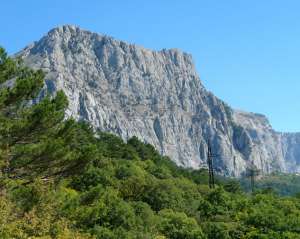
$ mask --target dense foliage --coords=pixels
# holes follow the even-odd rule
[[[157,239],[167,238],[174,239],[268,239],[295,239],[300,238],[300,198],[294,197],[283,198],[266,191],[251,196],[243,193],[236,181],[227,181],[210,190],[207,185],[207,174],[204,170],[195,171],[179,168],[166,157],[161,156],[151,145],[140,142],[135,136],[126,143],[116,136],[101,132],[94,132],[87,124],[64,119],[64,111],[67,106],[66,96],[60,91],[54,98],[46,97],[39,103],[30,105],[29,100],[36,96],[42,86],[43,74],[23,67],[21,63],[7,57],[1,48],[0,53],[0,160],[1,175],[0,202],[0,238],[87,238],[120,239],[124,238]]]
[[[288,174],[276,172],[273,173],[269,175],[262,175],[258,177],[257,178],[255,184],[257,190],[267,191],[266,190],[272,191],[277,194],[284,196],[294,196],[299,194],[300,192],[300,175],[298,174]],[[244,191],[248,192],[252,191],[249,184],[249,180],[245,179],[241,179],[240,181],[242,187]]]

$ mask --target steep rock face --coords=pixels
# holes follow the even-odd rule
[[[163,154],[167,155],[180,166],[196,168],[206,165],[206,155],[207,141],[211,142],[214,153],[219,155],[215,160],[216,170],[228,175],[237,176],[244,172],[250,161],[254,160],[255,164],[265,172],[276,170],[286,171],[284,158],[289,156],[291,165],[300,163],[296,159],[298,152],[288,156],[291,147],[297,147],[299,140],[294,139],[292,135],[287,136],[274,132],[265,117],[259,115],[235,111],[204,88],[195,70],[191,56],[176,49],[157,51],[152,51],[141,47],[116,40],[110,37],[89,32],[73,26],[62,26],[52,30],[39,41],[25,48],[19,54],[29,66],[42,69],[47,72],[45,89],[41,96],[47,91],[54,95],[57,90],[63,89],[68,97],[70,103],[67,114],[79,120],[87,120],[96,128],[118,134],[125,140],[134,135],[147,142],[151,143]],[[287,169],[293,170],[294,166]]]
[[[283,156],[285,160],[286,171],[289,172],[300,172],[300,133],[282,133],[281,132],[280,137],[282,144],[282,150]]]
[[[234,111],[234,120],[236,124],[242,128],[247,136],[249,143],[244,145],[244,152],[248,152],[249,157],[262,172],[269,173],[275,170],[286,171],[285,158],[282,149],[282,138],[279,133],[275,132],[272,128],[268,120],[264,115],[239,111]]]

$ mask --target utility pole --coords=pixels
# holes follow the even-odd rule
[[[208,146],[207,156],[207,160],[209,176],[209,186],[211,189],[215,188],[215,182],[214,171],[213,158],[217,157],[217,156],[212,154],[212,150],[210,141],[208,140],[207,146]]]
[[[250,166],[248,168],[248,173],[245,175],[248,177],[250,177],[250,181],[251,189],[252,194],[254,194],[255,190],[255,183],[256,177],[260,174],[260,170],[258,169],[254,163],[254,161],[252,158]],[[253,150],[253,149],[259,145],[255,144],[252,144],[250,148],[251,148],[251,154]]]
[[[252,194],[254,194],[255,188],[255,180],[257,175],[258,177],[259,173],[259,168],[258,170],[256,166],[255,166],[253,161],[252,160],[251,165],[248,170],[248,177],[250,177],[250,181]]]

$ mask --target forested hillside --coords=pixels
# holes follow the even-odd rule
[[[169,238],[174,239],[278,239],[300,239],[300,197],[281,197],[267,190],[251,195],[243,193],[236,181],[219,182],[215,189],[210,189],[207,185],[207,175],[204,170],[192,171],[178,167],[166,157],[161,156],[151,145],[142,143],[135,136],[126,143],[116,136],[101,132],[95,132],[88,124],[64,118],[64,113],[68,103],[63,92],[59,92],[55,97],[46,97],[38,103],[29,105],[29,100],[34,99],[43,85],[43,72],[25,68],[20,61],[9,58],[3,49],[0,49],[0,165],[1,169],[0,200],[0,238],[6,239],[17,238],[83,238],[120,239],[124,238],[157,239]]]
[[[255,183],[255,186],[256,190],[267,190],[272,191],[277,194],[284,196],[289,196],[300,195],[300,175],[296,174],[288,174],[276,172],[273,173],[269,175],[265,175],[258,177]],[[240,181],[242,187],[244,191],[250,192],[251,191],[251,187],[249,181],[249,179],[243,178]]]

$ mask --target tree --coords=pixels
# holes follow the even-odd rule
[[[160,229],[163,234],[168,238],[173,239],[204,239],[205,237],[200,227],[195,220],[186,216],[186,214],[182,213],[175,212],[171,210],[164,210],[159,212],[160,217],[162,218],[161,220]]]
[[[96,149],[92,142],[95,141],[91,127],[83,123],[78,123],[71,119],[65,121],[65,111],[68,104],[67,99],[63,92],[59,91],[55,97],[46,96],[37,103],[31,100],[36,98],[43,85],[44,79],[44,73],[39,70],[35,71],[22,65],[21,61],[9,58],[3,49],[0,47],[0,154],[0,167],[2,176],[13,179],[21,179],[30,182],[37,176],[47,179],[53,176],[64,176],[83,168]]]

